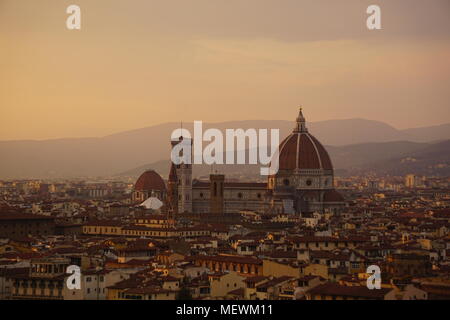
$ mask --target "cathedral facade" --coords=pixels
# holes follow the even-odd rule
[[[171,164],[169,178],[167,182],[167,189],[159,190],[158,194],[166,204],[166,210],[176,215],[186,213],[220,215],[250,211],[261,213],[284,213],[329,212],[338,213],[345,205],[344,199],[334,188],[334,173],[331,159],[323,146],[307,129],[305,117],[300,109],[293,131],[279,144],[279,169],[276,174],[269,176],[266,183],[244,182],[227,182],[224,175],[218,174],[211,174],[209,180],[201,181],[192,178],[192,164]],[[162,189],[159,178],[157,183],[152,184]],[[172,147],[178,143],[172,141]],[[140,194],[144,194],[141,187]]]

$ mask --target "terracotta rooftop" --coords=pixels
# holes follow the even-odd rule
[[[340,296],[351,297],[355,298],[376,299],[384,299],[385,295],[393,289],[382,288],[375,290],[371,290],[364,286],[348,286],[340,285],[336,283],[326,283],[317,286],[309,290],[307,293],[311,295],[317,295]]]

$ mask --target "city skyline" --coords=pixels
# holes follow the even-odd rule
[[[450,33],[450,0],[280,0],[38,0],[0,0],[0,285],[0,315],[13,299],[46,302],[45,315],[63,315],[52,307],[50,301],[110,300],[114,316],[137,318],[139,309],[122,307],[114,301],[141,301],[140,305],[169,315],[211,318],[219,316],[291,316],[306,307],[321,311],[313,301],[333,302],[332,314],[349,314],[348,300],[390,301],[450,300]],[[105,318],[105,308],[97,308]]]

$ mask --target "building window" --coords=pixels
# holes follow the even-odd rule
[[[312,184],[312,180],[311,179],[307,179],[309,180],[306,180],[306,185],[309,186]]]
[[[285,186],[289,186],[290,182],[289,179],[285,179],[284,178],[283,183]]]

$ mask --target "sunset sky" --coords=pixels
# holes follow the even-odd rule
[[[450,0],[341,0],[38,0],[0,0],[0,140],[35,139],[99,136],[161,123],[200,120],[211,122],[258,119],[294,119],[300,104],[304,106],[308,120],[315,121],[334,119],[361,118],[383,121],[397,128],[405,128],[450,123]],[[66,8],[71,4],[80,5],[82,12],[82,28],[79,32],[66,30]],[[380,5],[382,12],[382,30],[369,31],[366,27],[366,9],[371,3]]]

